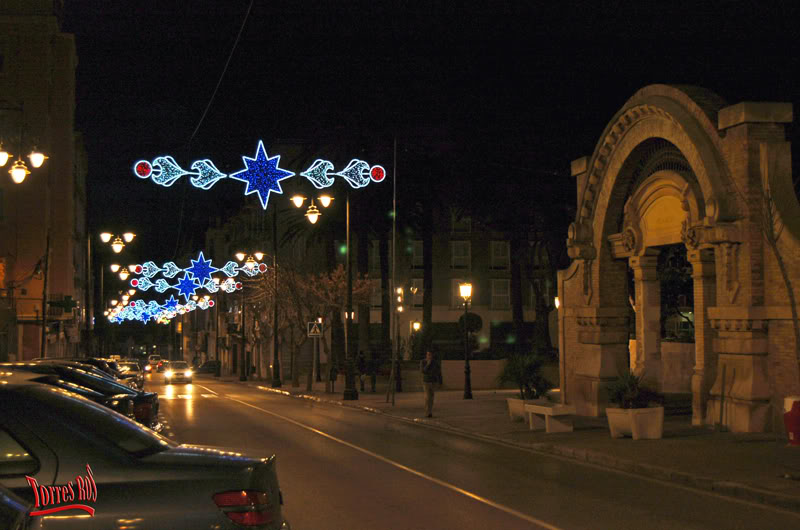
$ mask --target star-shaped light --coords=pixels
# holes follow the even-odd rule
[[[211,266],[212,260],[205,260],[202,250],[197,260],[191,260],[191,267],[184,270],[187,272],[202,285],[207,281],[211,279],[211,275],[219,270]]]
[[[163,309],[167,311],[177,311],[178,301],[171,295],[169,299],[162,305]]]
[[[183,277],[179,279],[177,284],[172,287],[177,289],[182,296],[187,300],[192,296],[195,295],[196,290],[200,287],[196,281],[192,278],[190,273],[186,272]]]
[[[242,157],[247,169],[229,175],[230,178],[242,181],[247,183],[245,195],[257,193],[264,209],[267,209],[270,192],[283,193],[279,181],[295,175],[295,173],[279,168],[280,155],[269,158],[264,147],[263,143],[260,139],[255,158]]]

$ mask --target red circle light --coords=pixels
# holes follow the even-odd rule
[[[371,179],[375,182],[381,182],[385,178],[386,174],[385,170],[381,165],[377,165],[372,167],[370,173]]]
[[[242,284],[241,282],[237,282],[235,285],[236,289],[239,290],[237,289],[242,289]]]
[[[212,300],[208,302],[209,307],[213,307],[215,304],[213,300]]]
[[[259,265],[259,271],[262,273],[266,272],[267,268],[266,264],[263,264],[263,263]]]
[[[132,279],[131,282],[130,281],[132,287],[137,287],[139,283],[139,280],[137,279]]]
[[[134,269],[135,274],[141,274],[142,270],[142,266],[140,265],[136,265],[136,266]]]
[[[149,177],[152,171],[152,167],[150,163],[143,160],[138,162],[135,166],[135,172],[137,176],[141,178],[145,178]]]

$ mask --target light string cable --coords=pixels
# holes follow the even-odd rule
[[[214,90],[204,110],[198,123],[187,142],[186,146],[187,152],[192,142],[199,130],[213,102],[226,73],[233,55],[237,47],[239,42],[253,5],[253,0],[250,0],[248,7],[232,47]],[[172,258],[175,259],[180,243],[184,213],[186,191],[187,185],[184,183],[181,205],[176,242]]]

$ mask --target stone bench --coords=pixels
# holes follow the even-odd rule
[[[525,404],[523,408],[529,419],[529,426],[530,430],[539,430],[545,427],[546,433],[563,432],[573,432],[573,424],[572,419],[568,416],[576,414],[576,409],[574,405],[557,404]]]

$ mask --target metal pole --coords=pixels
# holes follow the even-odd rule
[[[350,233],[350,192],[348,188],[346,195],[346,261],[347,283],[346,320],[345,321],[345,354],[346,366],[345,389],[343,395],[343,400],[358,400],[358,392],[355,387],[353,359],[353,352],[350,351],[349,343],[351,331],[352,311],[352,277],[351,256]]]
[[[277,205],[275,205],[273,211],[273,221],[272,226],[273,234],[273,277],[274,275],[273,294],[273,357],[272,380],[271,387],[276,388],[281,387],[280,359],[278,349],[279,342],[278,339],[278,281],[277,258],[278,251],[277,228]]]
[[[241,301],[242,305],[241,310],[242,319],[241,328],[241,344],[239,377],[240,381],[246,381],[247,379],[246,354],[246,344],[245,321],[246,315],[245,311],[244,290],[244,285],[242,289]]]
[[[470,353],[469,353],[467,317],[468,313],[468,299],[465,298],[464,308],[464,325],[465,347],[465,382],[463,399],[472,399],[471,380],[471,371],[469,361]]]
[[[47,337],[48,291],[49,264],[50,244],[50,231],[48,226],[46,233],[46,248],[43,267],[43,283],[42,306],[42,321],[41,344],[41,357],[47,357]]]
[[[105,346],[107,327],[107,319],[104,313],[105,311],[104,284],[104,275],[105,261],[101,258],[100,279],[100,311],[97,318],[100,318],[99,314],[103,314],[100,337],[99,354],[102,358],[103,356]]]

